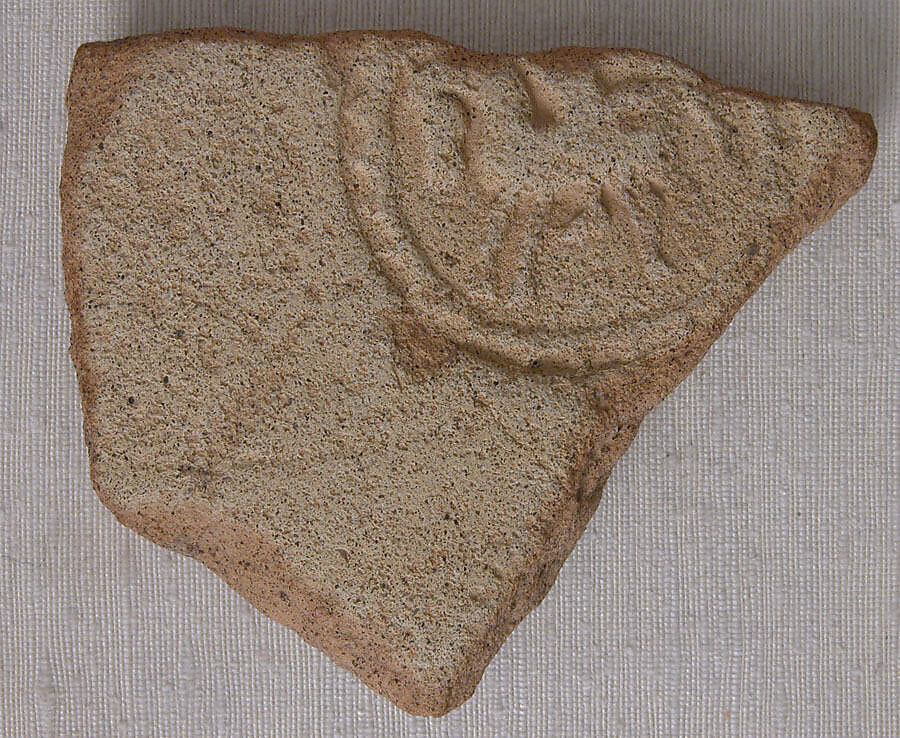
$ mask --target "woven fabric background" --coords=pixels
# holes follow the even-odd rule
[[[741,0],[518,2],[222,2],[179,0],[1,0],[2,298],[0,302],[0,733],[4,736],[469,736],[900,736],[900,184],[900,24],[895,0]],[[201,565],[150,544],[117,524],[91,492],[74,371],[68,357],[69,324],[63,300],[57,184],[65,133],[64,91],[74,50],[82,42],[186,26],[233,25],[279,32],[309,33],[345,28],[417,27],[483,51],[522,51],[568,44],[642,47],[675,56],[725,83],[859,107],[874,113],[881,145],[870,183],[833,220],[798,247],[743,310],[691,377],[651,414],[610,480],[598,511],[546,601],[523,622],[488,669],[473,699],[440,721],[409,717],[376,695],[287,630],[258,614]]]

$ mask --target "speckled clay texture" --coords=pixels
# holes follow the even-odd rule
[[[153,541],[201,560],[268,616],[290,627],[376,690],[413,714],[442,715],[468,698],[506,635],[543,598],[595,509],[603,484],[648,410],[682,380],[782,256],[864,184],[877,142],[871,117],[857,111],[726,88],[671,60],[638,51],[570,48],[516,57],[481,55],[418,33],[348,33],[306,38],[270,36],[227,29],[172,33],[83,46],[76,56],[68,93],[69,131],[61,182],[66,288],[93,480],[98,495],[122,522]]]

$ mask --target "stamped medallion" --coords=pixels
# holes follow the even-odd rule
[[[758,127],[773,125],[767,115],[756,121],[751,111],[730,122],[728,100],[711,91],[691,72],[628,76],[628,70],[604,69],[602,63],[578,72],[553,72],[525,58],[501,58],[488,72],[421,59],[409,52],[371,63],[346,66],[340,124],[344,177],[353,211],[376,261],[424,327],[466,349],[522,370],[568,374],[591,374],[649,358],[687,341],[698,315],[693,305],[701,294],[707,309],[709,289],[748,255],[734,244],[742,213],[721,213],[723,193],[703,192],[694,175],[711,169],[739,181],[756,178],[765,160],[747,155]]]

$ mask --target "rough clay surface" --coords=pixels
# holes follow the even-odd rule
[[[69,132],[61,183],[66,285],[93,482],[100,497],[121,521],[152,540],[200,559],[267,615],[290,627],[401,707],[416,714],[442,715],[468,698],[505,637],[546,592],[596,507],[603,483],[647,412],[686,375],[787,250],[832,214],[867,178],[877,142],[871,118],[857,111],[728,89],[669,59],[631,50],[565,49],[517,57],[481,55],[417,33],[349,33],[307,38],[270,36],[227,29],[173,33],[84,46],[77,52],[68,93]]]

